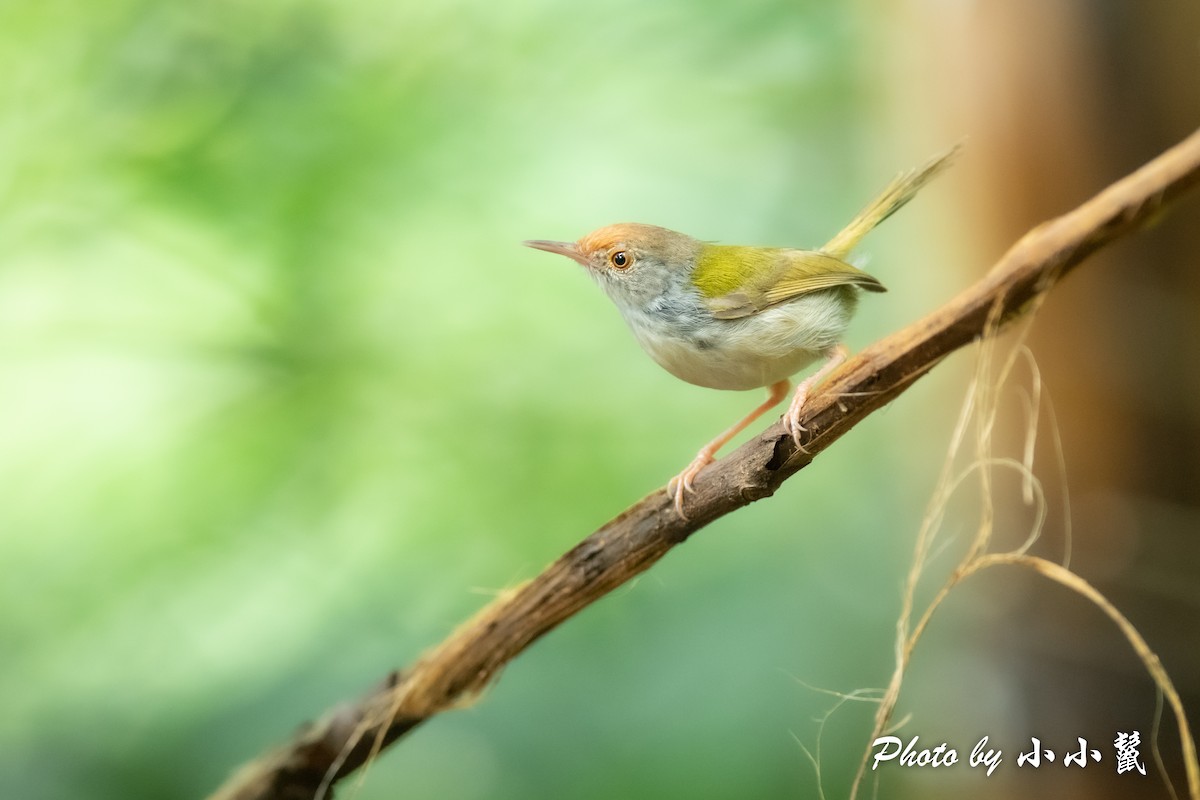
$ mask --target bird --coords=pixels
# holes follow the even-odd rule
[[[611,299],[644,351],[672,375],[696,386],[725,390],[767,389],[768,399],[705,445],[684,470],[669,481],[666,490],[678,514],[685,519],[684,496],[694,490],[694,478],[713,460],[721,447],[787,396],[792,376],[819,360],[822,366],[799,383],[783,418],[786,430],[802,450],[801,415],[811,390],[849,357],[842,339],[857,306],[860,291],[885,292],[882,282],[846,260],[865,235],[907,203],[958,154],[959,145],[920,166],[899,174],[834,237],[817,250],[718,244],[654,225],[624,222],[599,228],[575,241],[526,240],[524,246],[568,257],[584,267]]]

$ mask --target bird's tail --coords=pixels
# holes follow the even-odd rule
[[[959,144],[920,167],[901,173],[870,203],[858,213],[854,219],[820,249],[826,253],[842,260],[853,250],[865,235],[912,199],[918,190],[949,165],[963,147]]]

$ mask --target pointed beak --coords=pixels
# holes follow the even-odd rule
[[[524,246],[568,257],[585,267],[589,266],[587,258],[581,253],[575,243],[541,240],[529,240],[522,242]]]

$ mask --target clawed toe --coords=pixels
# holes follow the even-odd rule
[[[790,434],[797,449],[802,452],[808,453],[802,445],[802,439],[807,430],[800,422],[801,414],[807,399],[806,393],[798,392],[784,416],[784,428]]]
[[[799,451],[807,453],[802,444],[803,435],[807,432],[806,428],[799,424],[798,420],[789,417],[785,417],[784,424],[785,429],[790,435],[794,444]]]
[[[668,496],[673,498],[676,511],[682,519],[688,519],[683,509],[683,501],[686,494],[693,491],[693,480],[698,473],[714,459],[702,452],[678,475],[674,477],[668,482],[667,489]]]

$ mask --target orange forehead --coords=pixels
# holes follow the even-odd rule
[[[581,253],[588,254],[599,252],[606,252],[617,246],[634,247],[653,247],[669,232],[664,229],[653,226],[634,223],[619,223],[597,229],[581,238],[578,243],[578,248]]]

